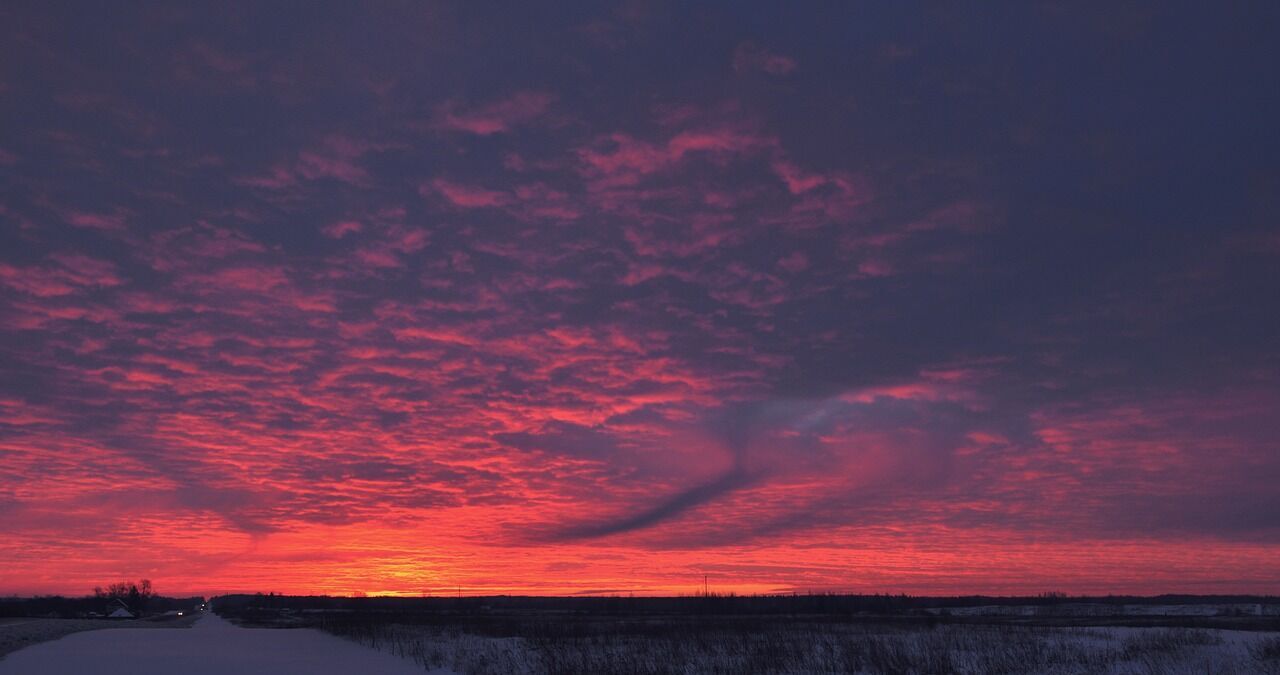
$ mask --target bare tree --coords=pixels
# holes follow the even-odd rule
[[[138,582],[122,581],[109,584],[105,590],[100,586],[94,587],[94,597],[110,601],[118,600],[124,603],[130,610],[136,614],[144,612],[150,600],[155,594],[152,583],[149,579],[142,579]]]

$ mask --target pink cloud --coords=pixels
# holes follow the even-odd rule
[[[891,276],[894,272],[892,265],[885,261],[881,260],[867,260],[858,264],[857,270],[859,275],[865,277],[882,277]]]
[[[404,253],[411,253],[421,250],[426,247],[430,237],[429,233],[426,229],[407,227],[392,227],[387,236],[387,243],[394,250]]]
[[[293,161],[277,164],[264,174],[238,177],[233,181],[239,184],[274,190],[286,189],[296,186],[301,179],[310,180],[332,179],[354,186],[366,186],[370,180],[370,174],[359,162],[368,153],[393,149],[401,146],[396,144],[370,141],[335,134],[326,137],[316,146],[299,151]]]
[[[735,49],[733,57],[733,68],[738,72],[758,71],[773,75],[787,75],[796,69],[798,62],[795,58],[771,52],[751,42],[746,42],[741,44]]]
[[[585,174],[598,179],[598,187],[633,185],[643,177],[675,165],[694,153],[705,154],[714,158],[729,158],[775,147],[778,142],[773,138],[726,126],[684,131],[675,135],[661,145],[638,140],[626,134],[616,133],[598,138],[593,144],[576,151]]]
[[[451,101],[441,106],[437,112],[436,126],[443,129],[459,131],[485,136],[509,131],[516,126],[526,124],[542,116],[553,102],[554,97],[547,93],[526,91],[517,93],[508,98],[481,106],[465,109],[455,101]]]
[[[298,181],[293,172],[283,165],[274,166],[265,174],[238,177],[233,179],[235,183],[243,185],[271,190],[279,190],[295,186]]]
[[[619,279],[620,283],[629,286],[635,286],[646,282],[652,279],[667,276],[672,276],[686,280],[690,280],[693,278],[691,274],[668,266],[646,262],[631,262],[623,276]]]
[[[415,341],[420,340],[466,346],[476,345],[478,341],[477,337],[464,330],[447,327],[429,327],[414,326],[400,329],[396,329],[392,331],[397,340],[406,341]]]
[[[512,214],[523,219],[547,219],[565,221],[578,219],[582,213],[580,208],[567,193],[554,189],[543,183],[518,185],[513,193],[518,203],[511,208]]]
[[[63,267],[64,273],[70,278],[82,285],[114,286],[122,283],[117,274],[117,268],[113,263],[93,258],[83,254],[75,253],[55,253],[49,257]]]
[[[77,286],[62,279],[48,276],[33,268],[21,268],[6,264],[0,263],[0,283],[12,289],[39,297],[53,297],[71,294],[78,290]]]
[[[625,134],[615,133],[598,140],[594,147],[579,149],[579,157],[590,171],[608,176],[626,175],[637,177],[644,174],[651,173],[668,164],[673,158],[664,148],[637,140]]]
[[[43,298],[65,296],[93,288],[106,288],[123,284],[113,264],[80,254],[54,254],[49,257],[57,265],[18,267],[0,262],[0,283],[15,290]]]
[[[212,225],[200,220],[196,225],[158,232],[139,247],[138,253],[154,270],[168,272],[192,268],[201,262],[239,257],[251,257],[265,252],[267,248],[237,230]]]
[[[193,85],[208,86],[212,85],[222,88],[253,88],[259,81],[252,69],[253,62],[249,57],[235,55],[201,40],[194,40],[172,56],[171,64],[177,80]]]
[[[428,184],[424,184],[419,191],[424,195],[434,192],[443,196],[451,203],[462,208],[481,208],[501,206],[509,202],[509,196],[504,193],[473,186],[469,186],[442,179],[435,179]]]
[[[368,266],[382,268],[394,268],[402,266],[402,262],[399,256],[393,252],[383,247],[365,247],[357,250],[354,255],[357,261]]]
[[[669,151],[673,154],[675,159],[680,159],[688,152],[702,152],[732,154],[743,154],[756,150],[776,146],[776,141],[772,138],[728,127],[694,130],[682,132],[673,137],[668,144]]]
[[[834,221],[841,221],[855,217],[863,206],[872,200],[873,192],[863,177],[839,171],[817,177],[808,174],[801,178],[792,177],[797,183],[788,183],[789,191],[794,187],[806,188],[797,195],[797,201],[792,205],[786,224],[798,228],[818,226]]]
[[[906,229],[910,231],[927,231],[939,229],[954,229],[964,231],[980,231],[988,225],[988,220],[991,216],[980,204],[970,201],[959,201],[939,208],[932,211],[923,218],[909,224]]]
[[[208,275],[204,275],[198,283],[228,290],[257,292],[266,291],[288,284],[288,278],[282,268],[276,267],[265,267],[235,266],[222,269]]]
[[[415,253],[426,247],[430,237],[425,229],[399,226],[391,226],[378,240],[356,250],[354,254],[355,260],[365,266],[380,268],[395,268],[404,266],[402,255]]]
[[[803,271],[809,267],[809,260],[803,253],[796,251],[778,260],[777,264],[781,268],[792,273],[798,273]]]
[[[363,230],[363,225],[358,221],[347,220],[336,222],[324,227],[322,231],[325,236],[335,239],[340,239],[351,233],[357,233]]]
[[[299,153],[296,170],[302,176],[310,180],[315,180],[323,178],[332,178],[353,185],[362,185],[368,181],[369,174],[353,160],[353,158],[334,155],[327,155],[306,151]]]
[[[742,229],[734,226],[734,218],[731,214],[719,213],[696,213],[688,217],[685,227],[669,228],[658,228],[642,225],[631,225],[623,228],[623,236],[635,251],[641,255],[661,257],[674,256],[683,258],[705,252],[742,240]]]
[[[828,179],[823,176],[806,172],[790,162],[780,159],[773,161],[772,166],[775,172],[786,184],[790,192],[795,195],[804,193],[828,183]]]
[[[892,399],[931,402],[943,401],[973,403],[977,400],[972,385],[982,377],[980,372],[965,368],[922,369],[916,379],[896,384],[864,388],[847,392],[840,396],[841,400],[850,403],[868,404],[880,399]]]
[[[302,312],[310,312],[331,313],[337,311],[336,299],[333,293],[329,291],[309,292],[294,288],[290,288],[284,292],[278,295],[275,299],[283,304],[290,306]]]
[[[75,211],[68,211],[65,215],[67,222],[74,226],[107,231],[120,231],[126,228],[125,215],[120,212],[109,214]]]

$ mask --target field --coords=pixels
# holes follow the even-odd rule
[[[315,630],[256,630],[237,627],[218,617],[202,613],[186,630],[154,630],[143,621],[121,623],[113,630],[86,630],[18,650],[0,659],[0,675],[238,675],[426,675],[418,665],[390,654],[378,652]]]
[[[1280,673],[1280,625],[1267,604],[1224,602],[1171,604],[1095,602],[918,607],[916,600],[894,600],[874,611],[848,612],[848,606],[865,600],[827,599],[827,611],[813,612],[814,597],[790,600],[638,599],[564,599],[560,602],[516,599],[410,601],[273,599],[255,605],[251,599],[224,603],[224,611],[249,626],[311,626],[414,662],[425,669],[445,668],[464,675],[511,673],[587,673],[641,675],[713,673],[769,674],[818,673],[1045,674]]]
[[[604,622],[566,631],[529,626],[528,636],[488,636],[435,627],[393,624],[330,624],[327,629],[357,642],[407,658],[428,669],[444,667],[466,675],[496,675],[500,673],[610,673],[636,675],[703,673],[777,674],[786,673],[931,673],[936,674],[1065,673],[1217,673],[1221,674],[1280,673],[1280,636],[1203,629],[1135,628],[1126,629],[953,625],[934,626],[852,625],[799,622],[793,624],[750,627],[725,625],[699,627],[695,625],[627,626]]]
[[[109,629],[134,628],[144,629],[185,628],[190,626],[195,617],[185,617],[181,619],[171,619],[166,617],[165,620],[119,621],[100,619],[24,618],[12,618],[0,619],[0,659],[7,654],[32,645],[56,639],[78,632]]]

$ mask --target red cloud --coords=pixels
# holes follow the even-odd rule
[[[578,149],[577,153],[584,174],[596,181],[597,187],[607,187],[633,185],[643,177],[674,166],[691,155],[703,154],[712,158],[730,158],[749,154],[776,146],[776,139],[731,127],[717,127],[684,131],[676,134],[660,145],[638,140],[626,134],[616,133],[601,137],[589,146]]]
[[[485,136],[508,131],[517,126],[529,123],[545,114],[555,97],[543,92],[519,92],[505,99],[475,107],[466,108],[454,100],[443,105],[438,109],[435,123],[438,128],[455,131],[460,131]]]
[[[770,52],[750,42],[740,44],[735,50],[733,57],[733,67],[737,72],[756,71],[764,72],[771,75],[786,75],[795,70],[798,65],[798,61],[791,57]]]
[[[0,283],[19,291],[39,297],[49,297],[64,296],[94,288],[119,286],[122,282],[115,265],[80,254],[55,254],[50,256],[55,265],[21,267],[0,263]]]
[[[790,162],[779,159],[773,162],[773,170],[783,179],[791,193],[796,195],[804,193],[827,184],[829,180],[824,176],[805,172]]]
[[[440,194],[453,205],[464,208],[481,208],[501,206],[509,202],[509,197],[504,193],[473,186],[469,186],[442,179],[434,179],[420,188],[420,192],[425,195],[434,192]]]
[[[65,216],[68,223],[78,227],[110,231],[121,231],[126,229],[126,216],[120,212],[109,214],[78,211],[68,211]]]
[[[323,228],[322,231],[326,236],[335,239],[340,239],[351,233],[358,233],[363,229],[363,225],[358,221],[346,220],[333,223]]]
[[[370,175],[361,163],[365,154],[397,148],[396,144],[375,142],[334,134],[326,137],[317,145],[299,151],[294,160],[275,165],[264,174],[236,177],[235,183],[273,190],[283,190],[296,187],[302,180],[314,181],[331,178],[354,187],[368,186]]]
[[[797,57],[730,35],[680,49],[689,69],[616,78],[618,60],[656,56],[665,11],[643,20],[643,2],[610,18],[630,52],[600,53],[578,40],[542,62],[463,63],[454,46],[493,46],[484,26],[434,20],[329,25],[322,11],[289,40],[258,44],[239,22],[123,16],[143,33],[190,34],[155,54],[139,39],[115,49],[111,30],[81,45],[33,13],[29,68],[6,90],[19,110],[57,113],[14,115],[0,163],[20,170],[1,213],[0,311],[0,592],[86,593],[106,570],[147,570],[166,594],[230,591],[563,593],[602,588],[682,594],[709,569],[718,590],[918,592],[1274,591],[1280,548],[1274,327],[1268,312],[1277,240],[1267,180],[1236,153],[1209,153],[1252,182],[1195,180],[1208,164],[1150,130],[1119,144],[1091,137],[1076,159],[1105,154],[1111,171],[1060,184],[1055,152],[1013,152],[1037,135],[1035,109],[1000,104],[982,83],[986,63],[903,59],[874,40],[814,64],[861,63],[861,77],[801,77]],[[1185,183],[1203,208],[1140,208]],[[1149,119],[1200,128],[1204,106]],[[122,59],[86,60],[95,51],[128,56],[130,73],[110,73]],[[1013,205],[1026,212],[1016,228],[992,226]],[[563,84],[557,93],[510,89],[513,82]],[[442,100],[446,89],[513,94]],[[1216,203],[1240,205],[1199,228]],[[1214,136],[1234,148],[1239,123]],[[878,81],[898,95],[868,99]],[[1033,115],[999,120],[990,110]],[[1162,161],[1133,161],[1135,148]]]

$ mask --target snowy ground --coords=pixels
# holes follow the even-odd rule
[[[554,635],[555,631],[534,627],[529,638],[479,636],[445,628],[387,624],[346,632],[348,638],[415,661],[425,667],[447,667],[467,675],[535,675],[545,673],[582,673],[648,675],[697,675],[703,673],[738,673],[760,675],[802,675],[812,673],[943,675],[1031,674],[1042,675],[1241,675],[1280,674],[1280,637],[1276,633],[1215,630],[1148,628],[1066,628],[964,625],[917,627],[822,624],[765,626],[750,630],[675,631],[575,630],[573,635]]]
[[[1280,673],[1280,634],[1263,632],[1151,628],[1064,628],[968,625],[909,626],[814,623],[723,625],[698,621],[675,627],[611,621],[563,626],[549,625],[545,617],[530,626],[525,637],[468,634],[455,627],[360,623],[343,632],[344,639],[312,629],[242,628],[209,614],[187,629],[122,628],[82,632],[22,649],[0,660],[0,675],[127,674],[241,675],[278,674],[330,675],[344,673],[367,675],[451,674],[480,675],[586,672],[650,675],[713,673],[793,674],[810,673],[924,673],[960,675],[994,673],[1152,675]]]
[[[81,632],[16,651],[0,660],[0,675],[123,675],[180,674],[187,675],[331,675],[357,673],[361,675],[422,675],[426,671],[409,661],[310,629],[284,630],[239,628],[215,615],[206,615],[188,630],[159,630],[144,628],[127,628]],[[449,670],[436,670],[437,675],[446,675]]]
[[[1165,617],[1271,617],[1280,616],[1280,605],[1265,603],[1182,604],[1127,604],[1062,602],[1057,604],[1027,605],[989,605],[965,607],[932,608],[924,610],[933,615],[958,617],[969,616],[1076,617],[1138,617],[1142,616]]]
[[[191,623],[186,619],[159,621],[124,622],[98,619],[0,618],[0,659],[10,653],[36,644],[58,639],[64,636],[83,631],[113,629],[132,627],[141,630],[170,629],[186,628]]]

